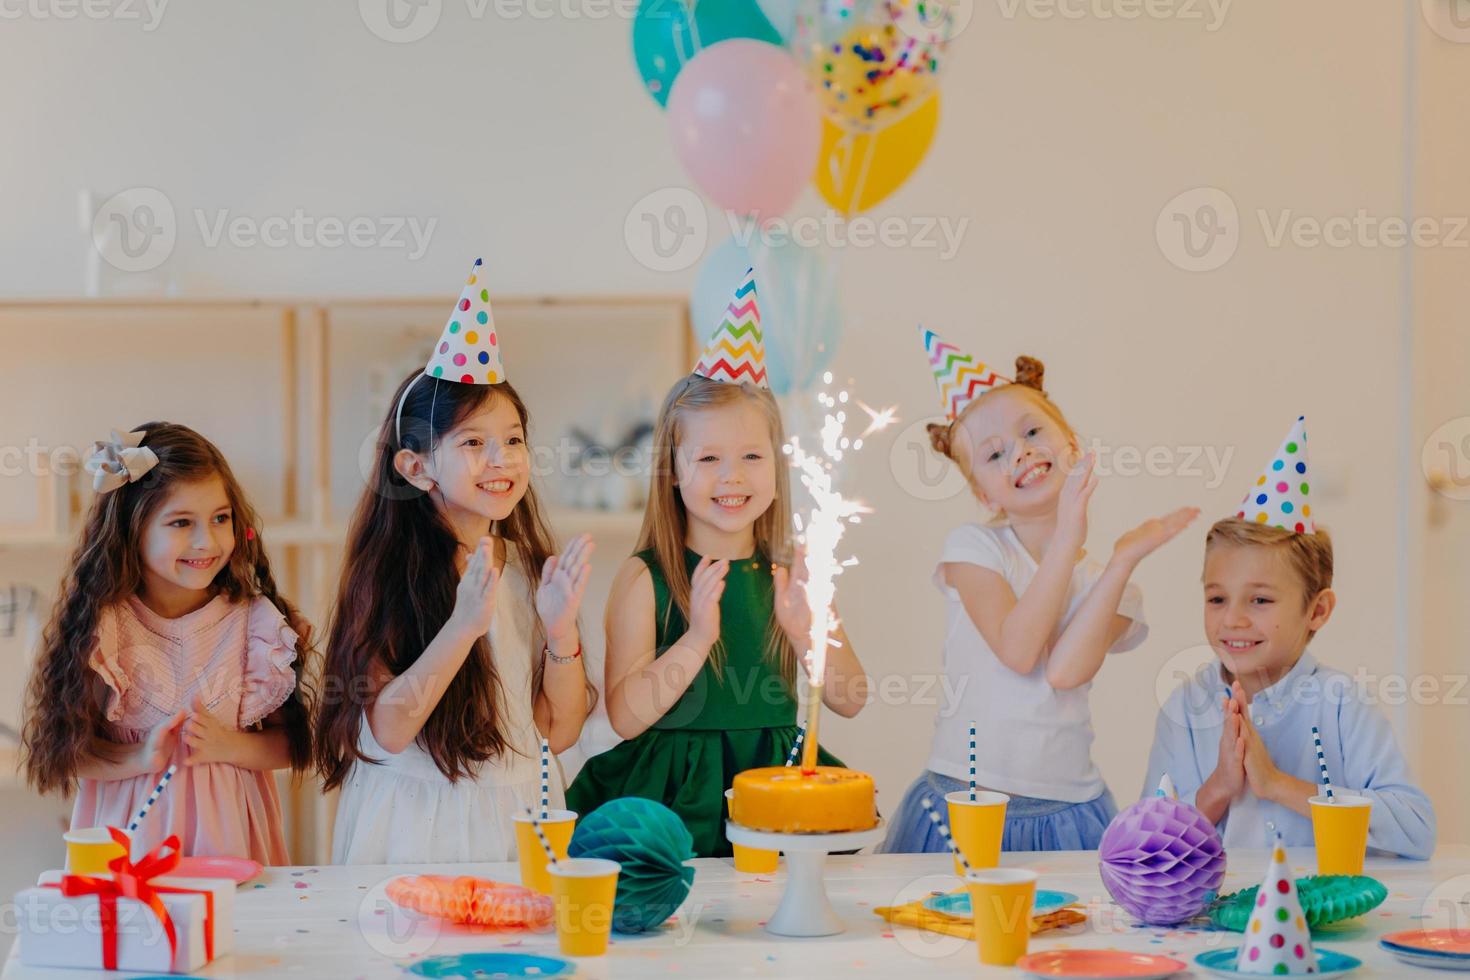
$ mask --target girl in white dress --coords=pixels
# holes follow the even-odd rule
[[[344,569],[329,634],[317,731],[318,766],[327,788],[340,787],[332,861],[359,864],[503,861],[515,858],[514,814],[540,802],[540,738],[556,753],[576,743],[593,693],[584,673],[576,614],[590,574],[591,539],[581,535],[558,556],[530,482],[526,407],[504,378],[478,260],[427,370],[404,379],[380,434],[372,472],[349,533]],[[550,805],[560,808],[564,794],[554,766]]]

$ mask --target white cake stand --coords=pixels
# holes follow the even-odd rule
[[[777,910],[769,918],[765,927],[771,934],[792,937],[819,937],[841,933],[846,928],[833,910],[825,890],[824,869],[828,853],[855,850],[879,842],[884,836],[883,822],[868,830],[836,833],[777,833],[754,830],[727,820],[726,835],[731,842],[743,846],[786,853],[787,883]]]

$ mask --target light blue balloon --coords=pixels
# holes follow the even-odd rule
[[[843,331],[836,264],[829,250],[798,245],[790,241],[768,244],[757,238],[746,248],[733,236],[716,247],[701,265],[691,296],[691,324],[697,349],[702,349],[725,313],[733,293],[747,268],[753,268],[764,336],[768,382],[774,394],[783,395],[813,390],[834,356]]]
[[[758,5],[766,18],[781,36],[783,40],[789,41],[794,30],[798,6],[798,0],[757,0]]]

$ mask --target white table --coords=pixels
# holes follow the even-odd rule
[[[1016,971],[980,967],[973,943],[884,922],[871,910],[958,887],[946,855],[860,855],[828,859],[828,893],[848,932],[824,939],[779,939],[764,932],[762,922],[776,907],[784,882],[784,870],[770,876],[738,875],[728,860],[699,860],[692,894],[676,919],[651,935],[615,936],[606,958],[578,961],[578,977],[817,977],[1020,976]],[[497,949],[558,956],[554,934],[510,934],[475,930],[411,916],[392,906],[383,895],[384,882],[403,873],[444,873],[444,865],[273,868],[239,891],[237,951],[199,972],[210,977],[407,977],[402,968],[420,957]],[[1405,966],[1376,947],[1378,935],[1418,926],[1470,926],[1470,846],[1445,847],[1428,863],[1369,858],[1367,871],[1389,887],[1388,901],[1358,922],[1332,932],[1321,944],[1363,959],[1365,966],[1355,976],[1455,975]],[[1088,906],[1089,923],[1033,938],[1031,949],[1112,948],[1169,955],[1188,962],[1199,952],[1238,944],[1237,933],[1140,927],[1109,901],[1097,873],[1095,852],[1006,853],[1003,865],[1031,867],[1041,873],[1040,887],[1076,892]],[[1265,851],[1232,851],[1224,891],[1258,885],[1268,856]],[[27,970],[13,952],[2,979],[97,977],[98,971]],[[519,879],[514,864],[485,864],[457,867],[457,872],[511,881]],[[1314,856],[1308,848],[1290,852],[1298,876],[1314,871]]]

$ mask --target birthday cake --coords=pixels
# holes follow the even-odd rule
[[[840,767],[818,766],[808,775],[795,765],[752,769],[736,774],[729,814],[735,823],[754,830],[779,833],[832,833],[867,830],[878,825],[874,781],[868,774]]]

